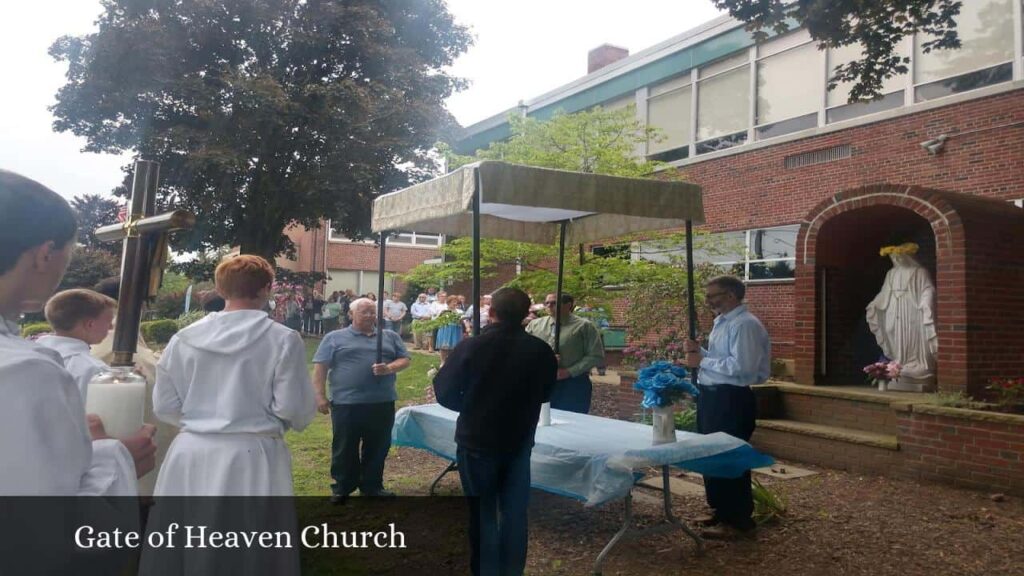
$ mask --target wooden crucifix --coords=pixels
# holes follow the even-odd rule
[[[159,174],[159,162],[137,160],[135,165],[131,197],[125,222],[101,227],[94,232],[100,241],[123,240],[123,247],[117,313],[113,346],[114,357],[111,366],[132,366],[137,346],[143,303],[155,295],[159,288],[167,252],[167,232],[192,228],[196,218],[189,212],[180,210],[154,215]]]

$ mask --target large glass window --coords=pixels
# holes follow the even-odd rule
[[[435,234],[428,234],[413,232],[400,232],[391,235],[388,240],[388,245],[420,246],[425,247],[440,247],[443,243],[443,236]],[[340,242],[353,241],[331,226],[330,231],[330,240]],[[372,244],[376,242],[375,236],[363,241],[363,242]]]
[[[956,18],[961,47],[955,50],[934,50],[925,54],[921,46],[933,37],[921,33],[916,37],[914,59],[914,82],[918,87],[915,96],[916,101],[923,101],[981,87],[1011,79],[1012,71],[1014,24],[1012,0],[964,0],[960,13]]]
[[[816,126],[820,97],[820,93],[816,88],[821,85],[819,66],[819,55],[814,43],[805,43],[759,60],[757,64],[757,132],[759,138],[766,138]],[[791,39],[783,37],[777,40],[789,43]],[[775,41],[764,45],[768,50]]]
[[[904,88],[906,84],[906,74],[900,74],[883,80],[881,91],[883,97],[873,100],[849,102],[853,82],[842,82],[826,93],[826,122],[830,123],[845,120],[902,106],[904,102]],[[827,73],[829,79],[836,68],[863,57],[863,47],[859,44],[853,44],[841,47],[829,49],[827,55],[828,66]],[[907,50],[899,47],[896,52],[903,56],[907,56]]]
[[[698,245],[694,247],[694,263],[699,264],[714,264],[724,273],[736,275],[746,281],[759,281],[792,279],[795,275],[795,248],[799,225],[791,225],[778,227],[712,234],[695,240]],[[633,258],[666,263],[685,257],[685,249],[678,246],[668,246],[655,241],[637,243],[633,249]]]
[[[707,152],[731,147],[746,142],[750,101],[750,66],[744,62],[738,67],[701,80],[698,85],[698,110],[697,125],[698,153]],[[701,71],[701,77],[707,76],[706,71]]]
[[[661,130],[661,139],[651,139],[648,143],[648,155],[659,160],[668,161],[686,157],[690,141],[692,88],[689,75],[674,79],[651,88],[647,104],[648,124]]]

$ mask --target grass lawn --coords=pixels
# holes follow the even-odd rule
[[[331,479],[329,475],[330,464],[331,426],[330,416],[318,414],[314,421],[303,431],[298,433],[291,431],[286,434],[286,441],[291,451],[293,460],[293,478],[295,494],[299,496],[326,495],[330,494]],[[439,358],[435,355],[411,351],[412,363],[410,367],[398,374],[397,385],[398,398],[397,407],[420,402],[427,387],[431,383],[426,372],[439,364]],[[312,358],[321,340],[314,338],[306,338],[307,361],[312,372]]]

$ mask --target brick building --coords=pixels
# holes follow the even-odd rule
[[[1024,375],[1024,232],[1024,46],[1020,0],[966,0],[958,20],[962,47],[955,51],[922,52],[923,35],[909,40],[899,50],[911,59],[908,73],[885,80],[882,99],[848,104],[849,84],[827,91],[828,70],[857,56],[857,47],[819,50],[802,29],[755,44],[739,22],[725,16],[633,55],[621,48],[604,45],[591,53],[589,74],[467,128],[455,150],[465,154],[508,136],[508,115],[522,114],[544,120],[559,110],[570,113],[599,105],[608,108],[634,106],[638,119],[661,129],[665,138],[642,145],[637,154],[668,162],[668,169],[703,187],[708,230],[738,249],[733,254],[704,257],[747,280],[749,305],[764,321],[772,337],[775,356],[793,363],[797,381],[806,384],[860,384],[862,360],[877,358],[878,351],[863,319],[865,306],[878,291],[890,263],[877,255],[880,247],[899,239],[920,244],[919,258],[930,271],[937,287],[938,383],[940,390],[980,392],[989,377]],[[643,243],[633,245],[633,258],[643,257]]]
[[[311,230],[301,227],[293,227],[286,232],[296,246],[295,259],[279,258],[278,265],[289,270],[326,272],[328,279],[324,286],[324,294],[351,289],[357,294],[377,292],[379,277],[379,252],[374,241],[353,241],[334,232],[326,220],[320,228]],[[436,235],[407,232],[390,238],[386,252],[385,290],[404,292],[405,286],[395,275],[406,273],[419,264],[439,258],[443,237]]]

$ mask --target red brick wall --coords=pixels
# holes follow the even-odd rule
[[[968,420],[935,413],[921,413],[916,406],[913,412],[899,412],[897,424],[903,468],[902,475],[917,479],[945,483],[982,490],[1024,493],[1024,423],[1015,424],[980,420]]]
[[[1024,89],[1015,91],[690,165],[679,169],[681,176],[702,186],[708,228],[716,232],[801,223],[837,193],[883,182],[897,187],[915,185],[1003,200],[1024,198],[1024,125]],[[1020,326],[1024,308],[1019,293],[1007,294],[1011,286],[1020,286],[1020,273],[1008,268],[1018,266],[1020,250],[1006,246],[1021,246],[1017,236],[994,232],[995,238],[979,238],[974,252],[992,257],[975,259],[961,252],[943,260],[940,253],[934,272],[948,275],[947,290],[938,292],[940,314],[947,330],[940,337],[940,386],[945,379],[947,390],[968,387],[967,340],[997,339],[1013,342],[1017,351],[1024,350],[1024,335],[1010,333],[1010,326]],[[751,308],[761,316],[775,342],[793,342],[793,345],[776,345],[775,357],[805,357],[797,366],[798,382],[814,382],[815,327],[819,318],[816,308],[815,264],[797,264],[807,283],[748,288]],[[844,144],[852,146],[852,158],[793,169],[784,168],[785,156]],[[1024,372],[1024,365],[1014,361],[1010,345],[985,360],[984,369],[971,376],[971,390],[977,389],[980,379],[998,370]],[[986,295],[971,305],[970,331],[964,305],[970,276],[989,278]],[[951,136],[941,154],[931,156],[918,143],[943,133]],[[962,230],[939,230],[931,219],[938,242],[952,242]],[[1001,300],[995,307],[983,303],[998,296]],[[984,228],[985,219],[975,219],[971,221]],[[972,367],[982,368],[982,362],[972,362]],[[1005,279],[1004,287],[992,286]]]
[[[1006,200],[1024,198],[1024,126],[996,127],[1024,121],[1024,89],[787,143],[682,167],[679,172],[686,180],[702,185],[708,227],[713,231],[728,231],[799,223],[821,201],[841,191],[876,183],[909,184]],[[787,170],[782,162],[786,156],[849,143],[853,149],[852,158]],[[919,144],[942,133],[952,135],[939,155],[930,156]],[[960,137],[957,133],[980,130]]]

